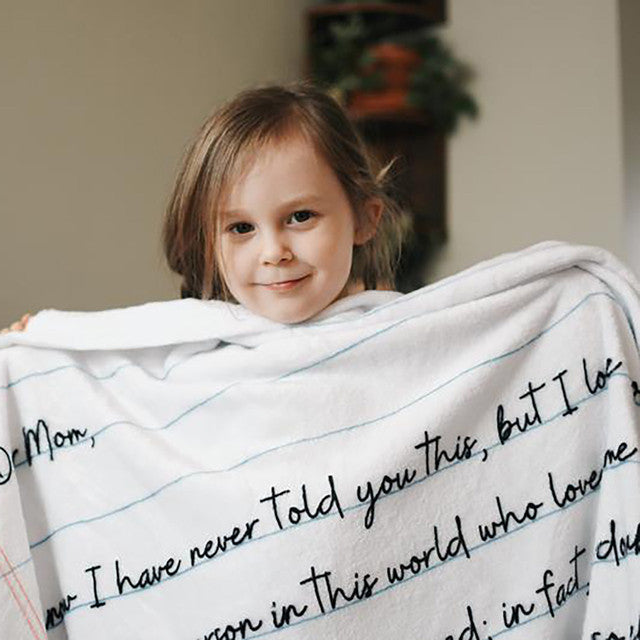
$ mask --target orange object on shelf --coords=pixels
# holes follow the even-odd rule
[[[366,73],[381,72],[384,82],[384,88],[376,91],[355,91],[351,94],[349,102],[349,111],[356,116],[362,116],[370,113],[405,112],[409,114],[418,114],[418,110],[408,105],[407,100],[411,79],[411,75],[419,64],[421,59],[418,53],[407,47],[395,43],[386,42],[370,47],[369,52],[375,60],[365,71]]]

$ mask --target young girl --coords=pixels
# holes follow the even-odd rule
[[[377,173],[363,143],[341,107],[331,97],[306,82],[284,86],[273,85],[244,91],[211,115],[202,126],[184,158],[165,217],[162,234],[164,249],[170,268],[182,276],[181,298],[219,299],[242,305],[254,313],[282,323],[298,323],[308,320],[339,299],[366,289],[394,289],[394,273],[410,223],[408,217],[383,190],[389,165]],[[29,321],[28,313],[9,329],[23,330]]]
[[[295,638],[446,638],[487,640],[514,631],[513,638],[622,637],[607,631],[636,625],[639,554],[638,459],[639,285],[603,251],[550,242],[479,264],[436,286],[334,323],[308,322],[340,299],[363,290],[392,285],[407,218],[386,195],[361,142],[338,105],[315,88],[270,86],[242,93],[207,120],[186,155],[167,212],[162,236],[169,267],[182,276],[181,297],[222,300],[248,309],[247,335],[234,334],[241,321],[225,323],[227,306],[182,300],[136,309],[135,335],[104,340],[112,325],[126,326],[127,310],[77,317],[50,313],[43,341],[4,353],[5,403],[0,414],[0,480],[10,491],[1,492],[2,576],[11,592],[0,605],[29,636],[0,631],[1,637],[38,638],[36,596],[43,602],[47,627],[70,638],[255,638],[293,627]],[[59,330],[66,320],[77,322],[84,340]],[[162,328],[150,342],[141,341],[152,320]],[[29,584],[9,580],[22,566]],[[197,337],[193,318],[210,332]]]

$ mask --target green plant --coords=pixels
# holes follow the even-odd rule
[[[384,81],[380,73],[371,69],[374,59],[369,50],[372,46],[385,42],[393,42],[415,50],[420,56],[422,61],[412,75],[407,100],[408,105],[424,111],[432,122],[434,127],[447,133],[454,133],[461,116],[477,117],[479,110],[476,101],[466,88],[473,75],[470,67],[456,58],[448,47],[428,29],[392,35],[394,23],[394,16],[382,16],[374,23],[364,20],[360,14],[355,13],[341,19],[328,22],[326,29],[311,39],[311,60],[313,77],[320,83],[324,85],[346,105],[350,94],[355,91],[378,91],[384,89]]]
[[[329,87],[343,98],[355,90],[374,90],[383,87],[382,77],[378,74],[368,74],[363,71],[374,61],[366,47],[371,41],[371,33],[360,14],[350,14],[346,20],[338,21],[333,21],[329,24],[328,33],[324,40],[312,41],[311,56],[313,75],[318,82]]]
[[[409,104],[428,113],[435,127],[449,133],[455,132],[460,116],[466,115],[471,118],[476,118],[479,112],[478,104],[465,87],[473,77],[473,72],[469,65],[455,58],[449,47],[444,44],[438,37],[426,31],[415,32],[415,33],[399,35],[388,40],[408,47],[419,53],[422,61],[412,75],[408,98]]]

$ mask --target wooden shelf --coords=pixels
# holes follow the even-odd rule
[[[376,37],[382,38],[388,35],[412,31],[431,26],[442,24],[446,20],[445,9],[445,0],[427,0],[422,3],[347,3],[323,5],[314,5],[307,10],[307,26],[309,37],[322,36],[326,24],[333,22],[345,22],[355,15],[359,16],[369,28],[377,28]]]
[[[404,3],[387,3],[361,2],[339,3],[313,6],[308,9],[309,15],[316,17],[330,16],[334,17],[339,15],[356,13],[367,14],[388,14],[401,15],[420,19],[429,24],[438,24],[446,21],[444,0],[431,0],[426,2]]]
[[[416,125],[429,128],[433,126],[432,122],[427,113],[408,107],[404,110],[390,111],[362,111],[347,107],[347,111],[352,121],[358,125],[365,125],[372,122],[381,123],[397,124],[402,123],[410,125]]]

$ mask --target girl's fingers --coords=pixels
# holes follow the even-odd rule
[[[4,328],[0,330],[0,334],[3,334],[14,331],[21,331],[25,330],[28,322],[30,318],[30,313],[25,313],[20,320],[13,323],[8,328]]]

